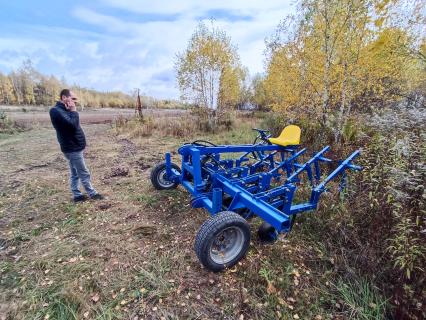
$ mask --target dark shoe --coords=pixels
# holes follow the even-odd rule
[[[73,200],[74,203],[81,202],[83,202],[87,200],[88,199],[86,195],[82,195],[80,196],[74,197]]]
[[[92,200],[103,200],[104,198],[104,196],[98,193],[90,197]]]

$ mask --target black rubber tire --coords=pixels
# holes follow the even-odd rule
[[[270,224],[266,222],[263,222],[261,226],[259,227],[258,232],[258,236],[261,241],[267,243],[272,243],[278,240],[278,233],[274,227]]]
[[[211,217],[202,224],[196,236],[195,241],[194,248],[197,256],[202,265],[207,269],[214,272],[218,272],[233,266],[244,257],[248,250],[250,242],[250,227],[246,220],[234,212],[230,211],[223,211]],[[226,263],[218,263],[213,260],[210,254],[210,250],[217,235],[222,231],[231,227],[235,227],[242,231],[243,241],[242,247],[238,254],[230,261]]]
[[[165,185],[165,184],[161,182],[161,176],[165,174],[166,167],[166,163],[160,163],[153,167],[151,171],[151,175],[150,176],[151,182],[155,189],[160,190],[168,190],[176,188],[178,185],[177,181],[173,183],[171,182],[170,181],[170,185]],[[173,169],[177,170],[180,174],[181,170],[176,164],[172,163],[171,165]]]
[[[265,243],[272,243],[278,240],[279,233],[276,230],[273,226],[266,222],[263,222],[261,226],[260,226],[258,230],[258,234],[259,240],[260,240]],[[290,232],[295,222],[297,214],[295,214],[290,217],[290,227],[289,232]]]

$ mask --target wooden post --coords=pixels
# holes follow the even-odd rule
[[[137,98],[136,107],[136,111],[138,115],[141,120],[143,119],[142,109],[142,105],[141,103],[139,89],[137,89]]]

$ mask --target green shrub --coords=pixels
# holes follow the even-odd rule
[[[14,133],[22,128],[17,125],[15,121],[11,120],[4,111],[0,111],[0,133],[5,133],[10,134]]]
[[[357,124],[354,120],[350,119],[345,125],[343,128],[342,137],[343,135],[343,141],[346,143],[352,143],[356,142],[359,134],[359,124]]]
[[[283,115],[279,113],[270,112],[266,114],[266,115],[262,120],[260,126],[261,129],[270,130],[273,137],[274,136],[275,137],[279,135],[285,126],[289,124],[289,120]]]

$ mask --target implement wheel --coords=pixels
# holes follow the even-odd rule
[[[279,235],[276,229],[270,224],[266,222],[263,222],[261,226],[259,227],[258,232],[258,236],[261,241],[267,243],[272,243],[278,240],[278,235]]]
[[[166,163],[162,163],[158,164],[152,169],[150,177],[152,184],[156,190],[167,190],[176,188],[178,184],[178,182],[171,181],[167,179],[166,168]],[[177,173],[181,173],[180,169],[176,164],[172,163],[172,165],[171,163],[172,171],[177,171]]]
[[[195,251],[199,260],[206,269],[215,272],[221,271],[234,265],[246,255],[250,242],[250,229],[246,220],[239,215],[231,211],[223,211],[211,217],[203,223],[198,232],[195,241]]]
[[[265,243],[272,243],[278,240],[279,234],[277,230],[270,224],[266,222],[263,222],[261,226],[259,227],[258,232],[258,236],[259,240]],[[296,216],[296,214],[290,216],[290,228],[289,232],[291,230],[295,222]]]

